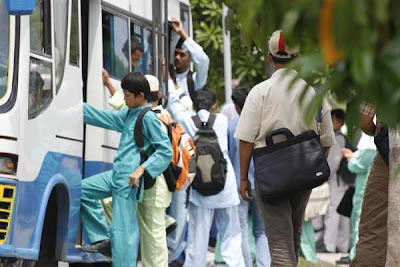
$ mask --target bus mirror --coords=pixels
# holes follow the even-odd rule
[[[36,0],[5,0],[6,7],[9,14],[12,15],[28,15],[32,14],[32,13],[35,8],[36,4]]]

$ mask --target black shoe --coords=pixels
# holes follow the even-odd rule
[[[166,233],[167,235],[169,234],[176,229],[177,225],[177,224],[175,221],[173,224],[169,225],[166,229]]]
[[[341,259],[336,261],[336,264],[345,264],[347,265],[351,263],[351,261],[349,257],[342,257]]]
[[[212,237],[210,237],[209,240],[209,247],[215,248],[216,244],[216,240],[217,242],[216,238]]]
[[[169,267],[182,267],[183,265],[183,263],[178,261],[172,261],[169,265]]]
[[[323,245],[319,247],[316,249],[317,253],[335,253],[331,251],[330,250],[329,252],[324,244]]]
[[[106,256],[111,257],[111,244],[110,239],[106,239],[95,243],[91,245],[86,246],[82,246],[82,250],[88,252],[96,253],[100,253]]]

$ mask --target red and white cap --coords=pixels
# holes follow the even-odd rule
[[[271,36],[269,42],[269,51],[274,57],[282,59],[290,59],[296,57],[299,53],[300,50],[299,47],[289,47],[285,42],[283,34],[281,30],[276,30]]]

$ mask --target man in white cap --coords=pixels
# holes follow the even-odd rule
[[[170,216],[166,216],[166,208],[170,206],[172,195],[168,188],[164,175],[161,173],[156,179],[155,183],[151,188],[144,190],[144,194],[142,202],[138,203],[138,216],[140,235],[141,259],[143,267],[151,267],[153,266],[168,267],[168,250],[166,236],[166,220]],[[147,98],[147,102],[152,105],[152,109],[162,116],[166,116],[168,121],[169,116],[168,112],[164,109],[158,103],[161,97],[159,81],[154,75],[145,75],[150,87],[150,93]],[[126,107],[124,97],[112,85],[109,79],[107,71],[103,70],[103,82],[110,92],[114,92],[108,102],[114,109],[118,110]],[[167,134],[167,128],[160,122],[160,125]]]
[[[253,87],[246,99],[234,137],[240,140],[240,193],[243,199],[249,201],[253,200],[251,186],[248,176],[248,172],[253,150],[266,146],[266,136],[269,132],[281,128],[288,128],[295,136],[311,129],[317,132],[316,123],[306,123],[305,114],[312,100],[316,94],[312,87],[306,87],[306,82],[298,77],[298,73],[294,69],[287,69],[287,64],[299,55],[299,48],[290,48],[285,42],[282,31],[278,30],[273,33],[269,41],[268,60],[274,72],[269,79]],[[297,266],[304,213],[310,194],[312,190],[299,191],[293,194],[283,196],[271,202],[263,202],[258,186],[258,180],[266,178],[255,176],[256,197],[264,224],[266,234],[268,238],[271,258],[271,266]],[[321,142],[323,147],[327,149],[334,144],[335,140],[329,108],[324,101],[322,108]],[[299,102],[303,96],[303,103]]]

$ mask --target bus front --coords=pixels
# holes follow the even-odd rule
[[[0,1],[0,244],[4,244],[9,233],[14,203],[16,186],[16,177],[18,165],[18,147],[17,143],[18,137],[18,121],[14,118],[17,116],[15,108],[17,97],[17,91],[18,73],[17,69],[18,63],[18,49],[15,49],[16,45],[16,31],[19,26],[19,20],[14,16],[9,16],[6,7],[5,1]]]

